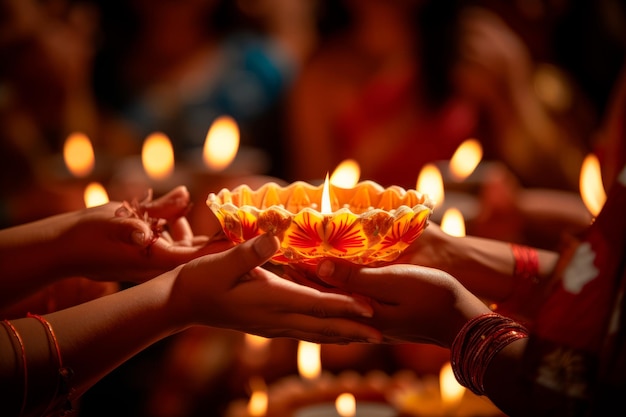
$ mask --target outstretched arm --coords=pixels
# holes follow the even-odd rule
[[[349,319],[372,315],[370,306],[345,295],[324,293],[283,279],[258,266],[267,261],[278,248],[278,240],[274,237],[263,235],[223,252],[204,256],[132,288],[36,319],[31,317],[5,322],[5,331],[0,332],[0,388],[10,401],[6,408],[16,416],[21,406],[23,389],[27,389],[25,415],[39,415],[51,400],[60,401],[63,396],[53,397],[59,376],[57,354],[62,358],[62,367],[71,368],[73,376],[67,379],[71,399],[78,397],[102,377],[128,359],[156,341],[194,325],[203,325],[230,328],[269,337],[294,337],[317,342],[340,343],[356,340],[381,341],[379,331]],[[28,368],[28,383],[23,385],[24,365]],[[15,336],[20,336],[22,351]],[[8,328],[9,323],[15,330],[14,335]],[[53,341],[58,342],[58,352]]]

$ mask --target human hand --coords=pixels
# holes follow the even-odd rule
[[[357,341],[381,341],[380,333],[364,324],[356,322],[355,319],[370,316],[372,311],[370,306],[348,295],[324,292],[280,277],[269,271],[258,266],[270,259],[279,247],[277,238],[267,235],[262,235],[222,252],[195,259],[177,269],[177,276],[173,284],[170,298],[178,321],[182,323],[203,324],[208,326],[233,329],[266,337],[289,337],[321,343],[345,343]]]
[[[98,280],[116,280],[141,282],[167,271],[198,256],[221,251],[233,245],[229,241],[194,235],[185,216],[189,207],[190,197],[186,187],[180,186],[154,201],[149,195],[144,201],[129,203],[110,202],[102,206],[86,209],[77,213],[75,222],[61,240],[68,243],[65,247],[77,248],[73,252],[77,255],[71,264],[69,274],[84,276]]]
[[[358,294],[369,299],[374,312],[373,317],[363,321],[380,331],[388,342],[407,342],[426,343],[449,347],[457,333],[468,318],[490,311],[480,300],[473,295],[449,274],[436,269],[404,264],[398,264],[374,268],[360,267],[327,259],[321,262],[318,267],[318,275],[321,280],[350,294]]]

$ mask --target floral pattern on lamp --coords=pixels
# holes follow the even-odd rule
[[[281,244],[280,249],[271,260],[274,264],[292,264],[297,263],[316,264],[319,259],[326,257],[342,258],[356,264],[375,265],[393,261],[414,241],[418,238],[427,226],[434,204],[428,196],[415,190],[406,190],[397,186],[385,188],[372,181],[363,181],[349,189],[329,185],[330,211],[321,210],[324,185],[315,186],[299,181],[286,186],[270,182],[255,190],[244,184],[231,190],[223,189],[217,193],[209,194],[206,203],[218,219],[227,238],[237,244],[263,233],[271,233],[279,237]]]

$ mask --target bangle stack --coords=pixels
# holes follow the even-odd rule
[[[528,331],[524,326],[509,318],[496,313],[488,313],[476,317],[470,320],[464,325],[455,338],[451,347],[451,362],[454,374],[459,383],[467,388],[477,395],[485,395],[484,376],[487,369],[495,355],[512,342],[528,337]]]
[[[68,381],[73,374],[71,368],[64,367],[61,352],[57,338],[51,324],[43,317],[39,315],[28,313],[27,317],[36,319],[43,325],[47,333],[47,336],[51,347],[54,351],[56,360],[56,367],[58,374],[57,384],[50,402],[45,411],[44,414],[54,407],[59,400],[65,400],[65,398],[58,398],[62,395],[64,397],[68,395],[67,385]],[[67,409],[71,408],[70,404],[65,404]]]

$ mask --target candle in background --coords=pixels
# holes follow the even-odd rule
[[[597,157],[593,154],[589,154],[585,158],[581,167],[580,179],[579,182],[581,196],[585,205],[594,218],[599,214],[606,200],[606,195],[602,180],[600,164]]]
[[[448,362],[442,366],[439,377],[440,383],[440,391],[443,407],[446,414],[454,414],[454,411],[458,406],[462,400],[466,390],[463,386],[458,383],[452,369],[451,363]]]
[[[224,170],[232,163],[236,156],[239,148],[240,136],[239,129],[234,119],[229,116],[219,116],[212,124],[207,133],[203,149],[203,160],[206,167],[213,172],[220,172]]]
[[[252,377],[250,380],[250,386],[252,393],[249,401],[247,407],[247,413],[252,417],[262,417],[266,415],[268,407],[268,398],[267,387],[263,379],[259,377]]]
[[[318,379],[321,374],[321,345],[315,343],[304,341],[299,341],[297,355],[298,370],[301,377],[306,380],[311,381]]]
[[[174,171],[175,165],[173,148],[170,139],[164,133],[156,132],[149,135],[145,140],[143,144],[141,157],[143,167],[147,175],[153,180],[158,181],[162,181],[171,176]]]
[[[446,233],[453,236],[462,237],[466,235],[465,228],[465,224],[464,220],[463,215],[460,210],[454,207],[451,207],[445,211],[442,217],[441,222],[441,229]]]
[[[347,393],[341,393],[337,398],[335,402],[335,406],[339,415],[342,417],[351,417],[355,416],[356,410],[356,401],[354,395]]]
[[[360,166],[354,159],[346,159],[337,166],[330,177],[330,183],[334,186],[349,189],[355,187],[359,181],[360,177]]]
[[[442,207],[445,199],[444,192],[444,187],[441,172],[435,164],[425,164],[419,174],[416,186],[416,190],[422,193],[429,195],[431,199],[435,202],[435,208]]]
[[[69,135],[64,144],[63,151],[63,155],[66,166],[73,176],[80,178],[88,177],[93,172],[95,164],[95,154],[90,140],[85,134],[78,132]]]
[[[459,182],[463,181],[471,175],[479,164],[483,155],[483,150],[481,144],[475,139],[466,139],[457,149],[450,160],[448,167],[449,173],[454,180]]]
[[[84,194],[84,199],[86,208],[102,205],[108,203],[109,201],[108,195],[105,189],[100,183],[96,182],[92,182],[87,185]]]

